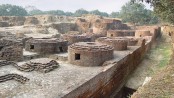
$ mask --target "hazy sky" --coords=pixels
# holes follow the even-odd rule
[[[19,5],[24,7],[30,5],[34,6],[39,9],[42,10],[46,11],[47,10],[57,10],[57,9],[65,11],[69,11],[73,12],[78,9],[83,8],[89,11],[92,10],[98,9],[98,10],[110,13],[113,11],[119,11],[121,9],[121,5],[122,6],[127,2],[131,0],[0,0],[0,4],[8,4]],[[149,5],[146,4],[147,8],[150,8]]]

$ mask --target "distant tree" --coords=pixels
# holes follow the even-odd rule
[[[65,15],[65,12],[61,10],[49,10],[51,11],[47,11],[43,12],[46,14],[57,15]]]
[[[109,17],[114,18],[119,18],[120,12],[112,12],[109,16]]]
[[[74,16],[78,17],[84,15],[82,14],[86,14],[90,13],[86,10],[82,9],[79,9],[75,11]]]
[[[89,12],[91,13],[89,14],[100,15],[101,15],[101,12],[98,10],[94,10]]]
[[[92,10],[94,11],[90,11],[90,14],[103,16],[106,17],[110,16],[107,14],[109,13],[103,12],[98,11],[100,10]]]
[[[73,16],[73,13],[71,12],[65,12],[65,15],[68,16]]]
[[[169,23],[174,24],[174,9],[173,4],[174,6],[174,1],[172,0],[130,0],[135,3],[138,1],[144,2],[142,1],[144,1],[151,4],[153,6],[155,14],[159,17],[164,21]]]
[[[100,15],[105,17],[109,17],[109,14],[105,12],[101,12],[101,14]]]
[[[122,18],[123,22],[129,22],[135,24],[141,25],[144,24],[157,23],[158,21],[157,17],[152,14],[153,12],[150,10],[145,9],[145,5],[144,5],[141,3],[135,3],[129,2],[127,3],[123,6],[122,6],[119,17]],[[152,21],[153,18],[153,23]]]
[[[31,15],[41,15],[46,14],[42,11],[37,9],[33,10],[32,10],[28,12],[30,16]]]
[[[28,14],[26,10],[23,8],[19,6],[7,4],[3,4],[1,5],[0,6],[0,16],[26,16]]]

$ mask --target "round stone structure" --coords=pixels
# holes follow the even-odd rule
[[[119,51],[127,50],[128,41],[129,40],[123,37],[101,37],[97,39],[96,42],[103,44],[109,45],[115,48],[113,49]]]
[[[140,37],[151,36],[151,35],[150,31],[142,30],[136,30],[135,35],[135,37]]]
[[[104,62],[113,58],[113,50],[114,50],[112,46],[102,44],[94,42],[79,42],[74,44],[73,44],[68,47],[68,59],[69,63],[76,65],[83,66],[101,66]]]

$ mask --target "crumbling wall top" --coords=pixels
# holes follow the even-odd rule
[[[34,38],[36,39],[30,38],[32,39],[27,40],[27,42],[32,43],[55,43],[64,42],[68,42],[62,39],[52,38]]]
[[[108,45],[104,45],[99,43],[91,42],[81,42],[73,44],[70,46],[70,48],[78,50],[89,51],[89,52],[92,51],[106,51],[113,50],[113,47],[112,47]]]

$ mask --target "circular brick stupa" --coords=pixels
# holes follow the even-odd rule
[[[114,38],[108,37],[103,37],[99,38],[95,41],[100,43],[103,44],[109,45],[115,48],[113,49],[119,51],[127,50],[128,40],[128,39],[121,37],[112,37]]]
[[[113,48],[112,46],[104,45],[99,43],[91,42],[80,42],[78,43],[72,44],[72,45],[68,47],[68,59],[69,63],[76,65],[83,66],[99,66],[103,64],[104,62],[113,58]]]

